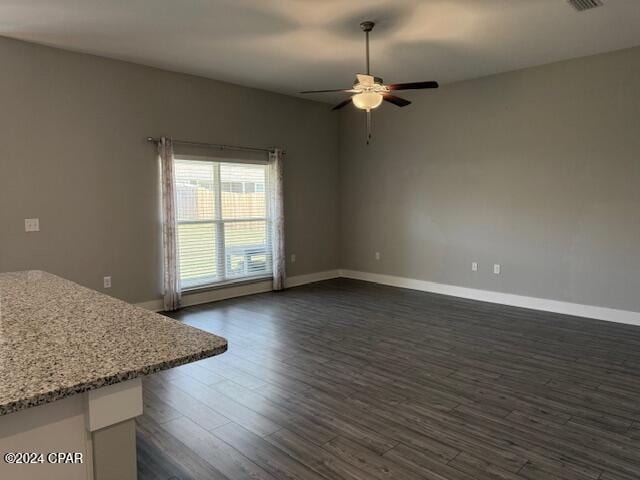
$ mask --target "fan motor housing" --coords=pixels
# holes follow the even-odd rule
[[[375,77],[373,77],[375,85],[376,84],[382,84],[384,83],[382,78],[373,76]],[[354,86],[359,84],[359,82],[357,78],[354,81]]]

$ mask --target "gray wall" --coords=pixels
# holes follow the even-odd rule
[[[386,104],[374,113],[374,140],[370,147],[364,145],[364,115],[350,109],[341,115],[341,267],[462,286],[640,311],[640,47],[449,85],[437,90],[402,95],[416,102],[403,110]],[[490,272],[493,263],[503,264],[500,277]],[[471,272],[471,261],[480,263],[480,272]],[[378,262],[373,257],[378,250],[382,256]],[[377,72],[391,79],[392,72]]]
[[[96,289],[102,289],[102,276],[113,275],[112,295],[134,302],[156,299],[160,291],[160,256],[158,206],[158,181],[155,148],[144,140],[148,136],[170,135],[175,138],[254,146],[281,146],[288,152],[285,161],[285,212],[287,219],[286,239],[288,252],[297,254],[297,263],[288,265],[290,276],[338,268],[338,131],[338,123],[326,105],[186,75],[0,38],[0,109],[0,272],[34,268],[47,270]],[[24,233],[24,218],[40,217],[41,233]]]
[[[622,51],[449,85],[439,90],[405,94],[416,103],[402,110],[386,104],[374,113],[374,144],[364,146],[363,115],[348,108],[337,121],[326,105],[186,75],[0,38],[0,102],[0,271],[41,268],[100,290],[103,275],[113,275],[112,295],[134,302],[155,299],[160,292],[160,259],[157,174],[154,147],[143,140],[149,135],[258,146],[283,146],[287,151],[285,181],[288,254],[297,253],[297,263],[288,265],[290,276],[342,267],[451,284],[639,311],[640,303],[640,48]],[[25,234],[23,219],[39,216],[42,232]],[[491,264],[502,263],[503,275],[492,275]],[[480,262],[480,272],[471,272],[470,262]]]

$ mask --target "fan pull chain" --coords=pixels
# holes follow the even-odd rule
[[[366,121],[367,137],[366,144],[369,145],[372,137],[371,128],[371,111],[367,109],[366,114]]]

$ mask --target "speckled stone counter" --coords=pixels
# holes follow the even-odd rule
[[[225,339],[183,324],[177,321],[145,310],[83,287],[62,278],[39,271],[0,274],[0,416],[66,397],[222,353],[228,348]]]

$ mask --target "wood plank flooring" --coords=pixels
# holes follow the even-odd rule
[[[339,278],[277,293],[269,293],[180,310],[171,316],[229,339],[228,353],[144,378],[145,413],[138,421],[138,466],[140,480],[188,479],[431,480],[637,480],[640,476],[640,328],[489,304]]]

